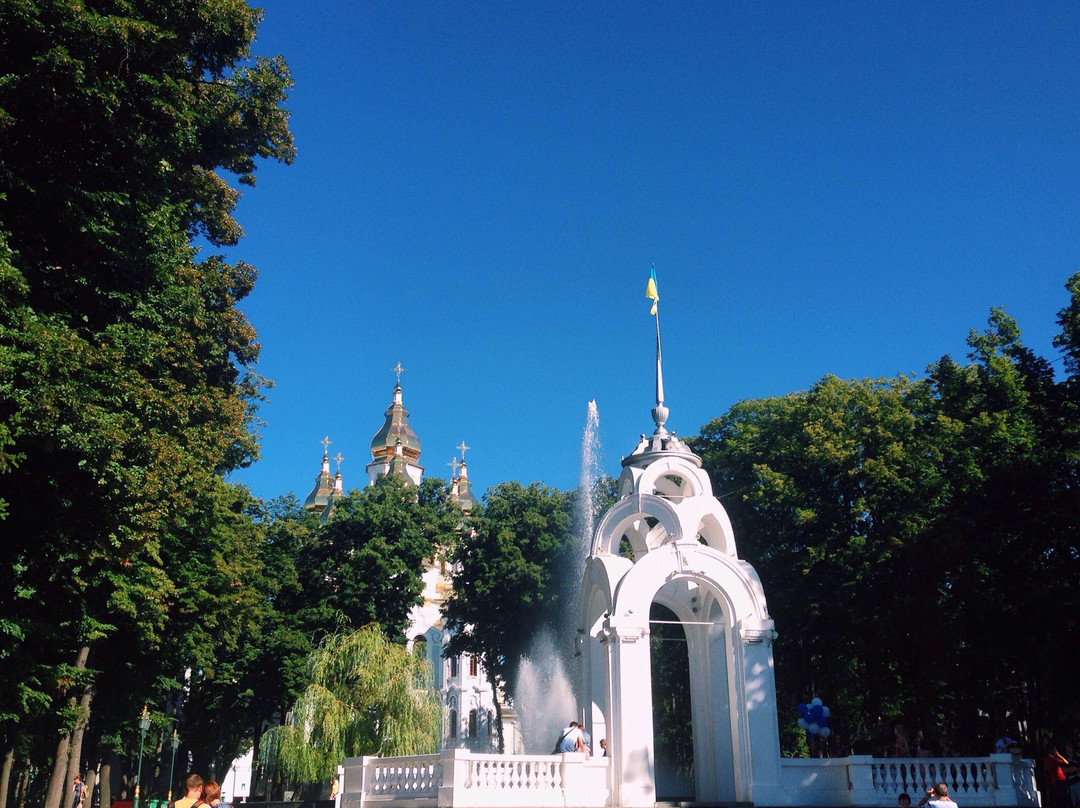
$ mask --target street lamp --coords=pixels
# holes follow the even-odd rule
[[[169,782],[167,797],[167,803],[171,803],[175,760],[177,749],[179,745],[179,741],[176,728],[174,728],[169,742],[172,750],[171,758]]]
[[[143,710],[139,718],[140,742],[137,772],[135,783],[133,803],[132,808],[139,808],[139,795],[141,775],[141,768],[145,735],[151,724],[151,720],[148,714],[145,704]]]

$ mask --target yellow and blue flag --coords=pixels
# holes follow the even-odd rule
[[[653,267],[650,272],[650,276],[648,280],[645,292],[645,296],[653,301],[650,310],[650,315],[656,315],[657,311],[657,306],[659,298],[657,288],[655,268]]]

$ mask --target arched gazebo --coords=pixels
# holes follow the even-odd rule
[[[750,564],[739,559],[729,518],[712,491],[709,477],[688,447],[663,427],[668,413],[663,405],[658,362],[658,401],[653,413],[657,428],[622,461],[618,500],[596,528],[580,594],[578,635],[582,708],[593,738],[607,738],[613,803],[622,806],[653,806],[657,798],[650,651],[650,613],[655,602],[673,612],[685,632],[690,676],[696,802],[781,803],[780,762],[771,643],[776,636],[758,576]]]

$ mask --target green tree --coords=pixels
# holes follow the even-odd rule
[[[391,637],[403,636],[412,606],[421,604],[423,564],[442,547],[451,547],[462,518],[461,510],[448,499],[444,482],[438,478],[424,479],[418,488],[396,475],[381,475],[374,484],[336,501],[331,520],[300,548],[297,569],[303,584],[295,608],[304,631],[315,642],[344,628],[356,628],[375,621]]]
[[[0,338],[0,512],[7,515],[0,563],[18,574],[0,583],[0,655],[0,716],[5,716],[4,748],[12,749],[17,731],[60,737],[46,806],[58,805],[69,741],[77,749],[90,706],[97,652],[113,636],[131,638],[118,652],[135,657],[159,645],[176,585],[162,565],[163,536],[178,533],[217,496],[216,475],[254,456],[254,440],[248,428],[260,381],[249,370],[256,358],[255,334],[234,305],[252,288],[254,270],[213,256],[197,261],[191,238],[201,234],[211,245],[233,245],[241,233],[231,214],[239,195],[224,179],[227,174],[251,185],[256,157],[292,160],[293,148],[282,103],[290,81],[282,59],[250,58],[259,13],[238,0],[115,4],[102,7],[25,0],[0,4]]]
[[[530,641],[545,627],[554,630],[562,624],[561,612],[567,609],[576,610],[576,594],[580,581],[570,581],[564,570],[573,569],[571,520],[566,494],[534,482],[526,487],[514,481],[495,485],[485,496],[483,507],[474,512],[454,552],[453,592],[443,609],[451,636],[446,655],[469,653],[481,659],[493,686],[505,685],[512,692],[520,658],[527,652]]]
[[[1056,380],[1049,363],[1021,344],[1018,325],[1001,310],[992,310],[987,331],[971,333],[969,365],[943,357],[920,379],[846,381],[827,376],[809,390],[771,399],[739,402],[693,440],[736,527],[741,554],[759,570],[782,638],[776,647],[779,708],[784,724],[794,724],[793,705],[817,693],[833,707],[833,727],[858,751],[884,752],[884,722],[897,719],[922,732],[931,748],[945,731],[958,749],[985,750],[1007,716],[1025,721],[1034,743],[1037,728],[1056,729],[1078,716],[1078,704],[1062,674],[1073,667],[1078,630],[1076,584],[1080,580],[1078,468],[1075,367],[1069,364],[1080,287],[1075,278],[1068,283],[1073,302],[1058,317],[1063,329],[1058,341],[1072,376]],[[794,726],[785,726],[785,748],[797,748]]]
[[[840,727],[851,738],[869,738],[873,719],[903,695],[895,658],[876,649],[891,644],[902,627],[886,625],[893,616],[900,623],[908,592],[898,556],[905,543],[922,525],[921,512],[936,483],[924,452],[917,451],[916,425],[904,401],[913,386],[909,379],[844,381],[828,375],[808,391],[769,399],[736,403],[728,414],[707,424],[692,445],[702,457],[735,527],[740,553],[757,567],[783,640],[776,645],[779,706],[788,748],[794,746],[794,706],[816,692],[832,705]]]
[[[375,625],[327,637],[308,659],[307,686],[293,705],[286,722],[265,734],[259,754],[279,782],[311,784],[326,782],[344,757],[367,755],[394,756],[432,753],[436,750],[441,727],[441,708],[438,695],[430,685],[431,671],[427,661],[407,652],[403,645],[390,642]]]

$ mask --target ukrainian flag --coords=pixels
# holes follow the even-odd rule
[[[653,301],[650,310],[651,315],[657,315],[657,306],[659,298],[657,288],[655,268],[653,267],[650,272],[650,276],[647,282],[647,286],[645,292],[645,296]]]

